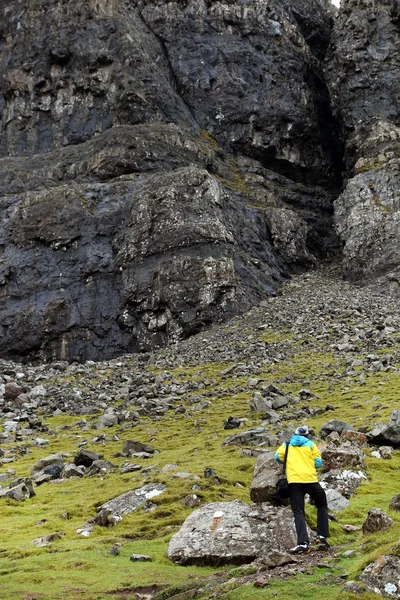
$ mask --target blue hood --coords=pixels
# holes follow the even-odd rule
[[[303,436],[297,435],[295,435],[290,439],[289,446],[303,446],[307,445],[311,446],[312,444],[311,440]]]

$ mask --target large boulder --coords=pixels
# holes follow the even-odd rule
[[[349,467],[357,468],[362,470],[366,470],[365,459],[365,454],[362,449],[356,446],[341,446],[337,447],[333,445],[329,445],[321,450],[321,457],[323,462],[322,467],[323,473],[337,469],[342,469]]]
[[[337,419],[333,419],[323,425],[320,430],[319,435],[322,439],[326,439],[327,436],[333,432],[340,434],[345,430],[354,430],[353,426],[343,421]]]
[[[250,505],[237,501],[230,502],[218,502],[206,505],[200,509],[195,511],[186,519],[179,532],[172,537],[167,550],[167,557],[179,564],[218,565],[226,563],[237,564],[248,563],[259,557],[267,555],[271,551],[284,551],[296,543],[296,536],[292,512],[285,508],[275,508],[267,504],[259,505]]]
[[[367,436],[370,443],[376,445],[388,445],[396,448],[400,447],[400,410],[394,410],[391,415],[389,424],[376,424]]]
[[[257,428],[249,430],[227,437],[224,441],[222,445],[225,446],[229,445],[250,446],[271,446],[271,438],[275,438],[266,429],[262,428]]]
[[[55,466],[59,467],[62,469],[64,465],[64,456],[60,453],[49,455],[38,460],[33,466],[31,470],[32,475],[35,475],[43,471],[46,467]]]
[[[361,484],[362,482],[367,480],[367,477],[363,471],[356,471],[349,469],[334,469],[323,473],[320,477],[320,482],[322,482],[327,489],[333,489],[337,491],[346,498],[350,498],[355,492]]]
[[[250,498],[254,503],[272,502],[276,489],[276,484],[282,468],[275,460],[275,451],[266,452],[258,456],[255,466],[252,480],[250,488]]]

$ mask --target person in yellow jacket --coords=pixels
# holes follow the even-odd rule
[[[289,551],[293,553],[310,552],[310,543],[305,520],[304,500],[307,493],[312,498],[317,508],[317,544],[327,547],[331,546],[326,539],[329,535],[328,512],[327,501],[325,491],[319,483],[316,469],[321,468],[322,460],[318,448],[314,442],[309,439],[309,430],[307,424],[296,428],[295,435],[291,437],[287,456],[286,471],[289,486],[290,502],[294,517],[298,544]],[[283,464],[287,443],[283,443],[276,452],[275,457],[278,463]]]

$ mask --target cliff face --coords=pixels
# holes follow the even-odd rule
[[[398,36],[397,7],[380,1],[375,49],[360,50],[364,27],[372,27],[370,16],[360,23],[357,11],[368,11],[351,0],[336,17],[328,0],[190,2],[85,0],[81,2],[37,0],[19,2],[0,0],[0,295],[2,302],[0,326],[0,355],[43,359],[62,358],[81,360],[113,356],[123,352],[150,349],[199,330],[249,308],[278,289],[279,282],[291,272],[315,265],[321,259],[337,255],[341,248],[333,224],[333,202],[340,190],[343,159],[349,177],[357,160],[366,160],[378,104],[392,146],[397,112],[395,46]],[[359,250],[351,251],[349,186],[337,202],[336,227],[342,241],[348,271]],[[377,61],[384,66],[386,80],[392,82],[387,95],[381,80],[362,91],[375,99],[367,118],[361,111],[358,90],[369,67],[375,74]],[[364,60],[361,71],[347,65],[350,48]],[[358,24],[360,41],[354,42],[351,22]]]
[[[343,242],[343,260],[344,272],[348,277],[368,282],[374,281],[383,288],[390,286],[397,292],[400,288],[400,238],[399,234],[400,204],[399,192],[400,186],[400,40],[400,6],[397,0],[353,0],[345,2],[335,22],[327,63],[326,71],[334,114],[341,123],[343,137],[346,143],[345,162],[347,175],[343,192],[335,202],[335,218],[336,228]]]

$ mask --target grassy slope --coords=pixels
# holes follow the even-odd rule
[[[249,408],[252,390],[234,392],[239,387],[246,388],[247,379],[223,374],[226,364],[208,364],[195,367],[182,367],[171,371],[171,379],[175,381],[198,379],[205,382],[212,406],[196,412],[194,404],[189,415],[168,414],[156,421],[144,418],[137,428],[123,432],[116,427],[106,431],[107,439],[117,432],[121,441],[109,441],[103,445],[89,443],[97,431],[83,432],[78,425],[80,418],[63,416],[48,418],[50,445],[42,449],[31,447],[28,454],[9,466],[16,469],[18,476],[29,476],[32,464],[39,458],[58,451],[77,453],[79,443],[86,439],[89,447],[118,466],[125,459],[112,457],[121,450],[124,439],[136,439],[154,446],[160,452],[142,465],[154,469],[147,473],[112,474],[39,486],[35,497],[23,503],[0,499],[1,528],[0,550],[1,598],[5,600],[44,600],[71,599],[89,600],[135,598],[134,591],[158,584],[162,588],[200,580],[211,575],[217,569],[175,566],[165,558],[168,540],[191,511],[180,503],[192,490],[192,484],[199,483],[202,502],[226,501],[236,498],[248,502],[254,459],[242,457],[238,447],[220,447],[229,433],[223,430],[223,422],[230,414],[248,418],[248,426],[259,425],[260,415],[251,414]],[[229,581],[218,590],[217,597],[233,600],[303,598],[352,598],[352,594],[341,594],[339,574],[345,571],[350,579],[355,578],[367,564],[383,551],[388,551],[400,538],[400,516],[388,510],[389,501],[399,490],[400,451],[391,461],[367,458],[369,478],[351,501],[351,508],[339,515],[339,522],[332,524],[332,543],[338,546],[336,563],[329,569],[319,569],[285,581],[277,580],[263,590]],[[330,418],[339,418],[356,426],[387,421],[392,410],[399,407],[397,393],[400,376],[397,372],[368,374],[365,385],[360,386],[357,378],[332,377],[332,372],[343,373],[344,366],[328,347],[318,346],[306,350],[282,331],[294,354],[281,363],[265,366],[258,375],[268,382],[278,382],[290,373],[292,381],[278,384],[281,389],[296,393],[306,385],[316,396],[308,405],[324,407],[328,403],[334,404],[336,410],[308,420],[308,424],[317,429]],[[167,492],[153,500],[158,506],[154,512],[145,513],[141,508],[112,529],[96,527],[91,538],[81,537],[75,533],[96,511],[96,506],[128,490],[141,486],[151,481],[164,482],[168,488]],[[390,530],[374,536],[343,532],[341,525],[345,523],[361,525],[370,507],[380,507],[396,521]],[[58,531],[65,535],[46,548],[36,549],[31,540]],[[174,472],[158,472],[165,464],[178,464],[178,471],[192,473],[191,478],[181,480],[173,477]],[[145,553],[153,558],[153,563],[131,563],[128,556],[133,553]],[[203,478],[204,468],[212,466],[220,478],[219,485]],[[273,344],[280,332],[261,331],[255,334],[259,339]],[[120,556],[110,555],[110,548],[115,541],[122,544]],[[349,548],[357,551],[354,557],[345,559],[340,555]],[[315,524],[313,508],[308,508],[309,524]],[[397,341],[387,352],[399,351]],[[379,401],[383,405],[377,414],[374,410]],[[75,384],[83,389],[85,383],[82,379]],[[363,594],[364,600],[378,596]],[[183,401],[190,402],[190,392]]]

